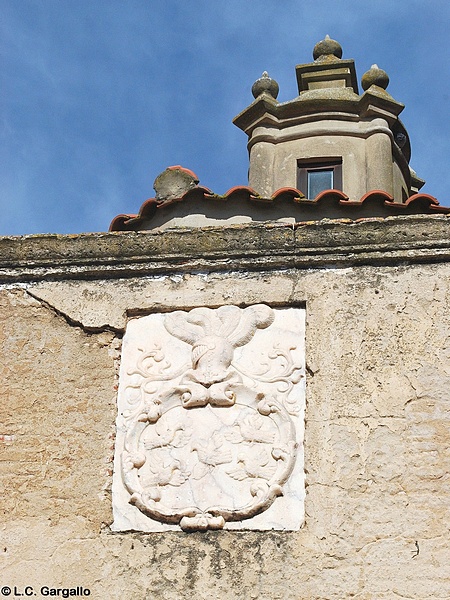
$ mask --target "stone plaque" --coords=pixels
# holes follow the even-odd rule
[[[304,348],[305,310],[297,308],[274,309],[260,303],[243,309],[229,304],[216,309],[202,307],[187,311],[154,314],[129,321],[124,338],[119,383],[117,431],[113,487],[114,531],[138,530],[145,531],[228,529],[297,530],[302,525],[304,513],[303,435],[304,431]]]

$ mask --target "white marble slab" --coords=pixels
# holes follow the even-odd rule
[[[159,313],[131,320],[124,335],[119,384],[117,430],[113,486],[114,531],[138,530],[146,532],[182,529],[186,531],[216,529],[297,530],[302,526],[304,515],[304,467],[303,454],[304,414],[305,310],[298,308],[272,308],[259,304],[242,309],[235,306],[223,306],[217,309],[201,307],[188,312]]]

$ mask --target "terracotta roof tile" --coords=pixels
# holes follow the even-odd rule
[[[174,171],[181,171],[185,173],[190,176],[198,182],[200,180],[199,179],[195,173],[191,170],[180,165],[175,165],[167,167],[167,170]]]
[[[299,190],[295,188],[287,187],[283,187],[275,192],[270,200],[276,200],[289,199],[295,202],[305,198],[305,195]]]
[[[159,209],[180,202],[188,202],[192,199],[208,202],[216,202],[239,201],[243,203],[257,203],[261,205],[274,204],[281,202],[292,203],[292,217],[298,222],[316,220],[320,220],[324,218],[348,218],[354,221],[366,218],[418,214],[450,214],[450,209],[440,205],[437,199],[428,194],[418,193],[410,197],[403,203],[394,202],[393,197],[383,190],[374,190],[367,193],[358,201],[351,201],[344,192],[337,190],[326,190],[317,195],[314,200],[307,199],[302,191],[295,188],[285,187],[278,190],[269,198],[260,197],[255,190],[248,186],[236,186],[230,189],[223,195],[215,194],[205,187],[197,186],[178,197],[169,200],[150,198],[143,203],[138,214],[122,214],[115,217],[110,226],[110,231],[121,231],[147,229],[151,228],[151,221]],[[196,178],[195,174],[187,169],[183,170]],[[181,169],[181,167],[172,167],[172,169]]]
[[[247,196],[249,200],[252,199],[260,199],[258,193],[252,188],[248,186],[234,186],[227,191],[223,196],[220,196],[221,199],[233,199],[238,196],[240,200],[243,196]]]

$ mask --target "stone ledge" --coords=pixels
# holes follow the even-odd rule
[[[255,271],[270,268],[337,268],[357,265],[444,262],[450,260],[450,217],[443,215],[417,215],[413,216],[365,219],[357,222],[343,220],[326,220],[294,224],[260,223],[191,229],[177,228],[160,232],[148,231],[136,232],[94,233],[74,235],[40,235],[0,238],[0,283],[47,280],[114,278],[131,277],[173,272],[248,270]]]

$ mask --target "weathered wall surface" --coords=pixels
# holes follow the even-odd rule
[[[450,475],[450,274],[448,225],[449,218],[396,221],[393,234],[385,223],[313,225],[313,233],[329,231],[328,264],[320,263],[319,249],[307,260],[301,257],[308,231],[277,227],[275,238],[261,231],[264,226],[238,228],[222,233],[232,256],[220,265],[205,252],[197,262],[186,255],[185,266],[173,264],[174,246],[165,276],[161,270],[165,250],[160,248],[158,268],[151,268],[142,248],[132,258],[144,272],[123,272],[124,258],[108,274],[93,265],[88,278],[80,266],[63,266],[58,276],[25,259],[29,240],[5,241],[10,258],[16,252],[15,276],[3,262],[3,285],[0,291],[1,404],[0,445],[0,536],[1,586],[33,587],[39,596],[41,586],[90,588],[91,598],[158,599],[202,598],[321,599],[445,599],[450,597],[449,571]],[[116,392],[121,337],[128,318],[158,310],[259,302],[275,306],[306,305],[307,404],[305,450],[307,491],[305,527],[298,532],[229,532],[144,534],[111,532],[111,481]],[[169,234],[110,236],[111,244],[162,243]],[[250,252],[233,255],[234,234],[242,240],[253,231],[253,269],[244,268]],[[61,250],[73,244],[92,245],[92,238],[58,239]],[[364,255],[355,251],[355,230],[364,242]],[[412,232],[409,241],[402,232],[408,224]],[[352,241],[353,253],[341,249]]]

